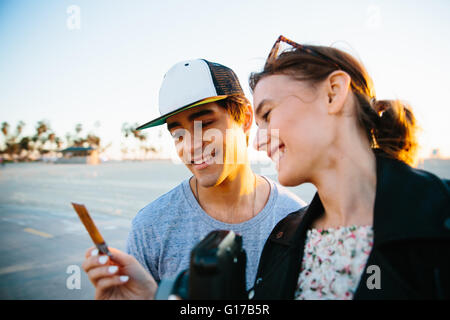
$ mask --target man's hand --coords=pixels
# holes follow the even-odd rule
[[[120,299],[129,300],[154,299],[157,288],[157,284],[153,278],[139,263],[135,258],[114,248],[108,248],[113,256],[100,255],[97,249],[93,247],[86,252],[86,258],[82,265],[90,280],[96,288],[95,299],[100,300],[113,300]]]

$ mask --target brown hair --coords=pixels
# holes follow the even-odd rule
[[[326,79],[329,74],[339,69],[347,73],[351,78],[351,88],[356,100],[357,117],[360,125],[365,131],[373,149],[378,150],[388,156],[411,165],[415,163],[418,146],[416,135],[417,127],[415,118],[409,105],[399,100],[376,100],[373,82],[363,65],[349,54],[335,48],[309,45],[312,50],[319,53],[317,56],[300,49],[293,49],[282,53],[275,59],[268,61],[261,72],[255,72],[250,75],[249,83],[252,91],[261,79],[270,75],[281,74],[288,75],[297,80],[318,83]],[[327,56],[329,60],[322,57],[319,55]]]
[[[225,99],[216,101],[217,104],[228,111],[229,113],[236,122],[240,124],[244,121],[245,116],[245,112],[248,105],[251,105],[249,101],[245,96],[241,94],[231,95]]]
[[[251,105],[250,101],[242,94],[237,94],[235,95],[231,95],[226,98],[227,99],[215,101],[219,106],[227,110],[230,115],[238,124],[243,124],[245,117],[245,112],[248,106]],[[249,140],[249,136],[247,133],[246,142],[248,146]]]

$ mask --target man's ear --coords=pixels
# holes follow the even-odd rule
[[[331,73],[327,78],[325,83],[325,89],[327,94],[328,114],[336,114],[342,111],[346,100],[350,91],[351,77],[345,72],[341,70],[338,70]]]
[[[251,105],[247,103],[246,108],[244,113],[243,128],[244,132],[247,136],[248,135],[250,134],[250,130],[253,123],[253,118],[254,114],[253,113],[253,109]]]

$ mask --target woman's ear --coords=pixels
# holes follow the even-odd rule
[[[336,114],[342,111],[350,91],[351,78],[346,72],[339,70],[333,72],[327,77],[326,82],[325,89],[327,94],[328,112],[330,114]]]

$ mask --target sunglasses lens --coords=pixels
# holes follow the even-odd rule
[[[286,51],[291,51],[297,49],[294,46],[280,39],[274,44],[274,45],[267,59],[267,62],[273,61],[274,60],[282,53]]]
[[[276,42],[272,48],[267,59],[267,62],[274,60],[278,55],[278,51],[280,42]]]

